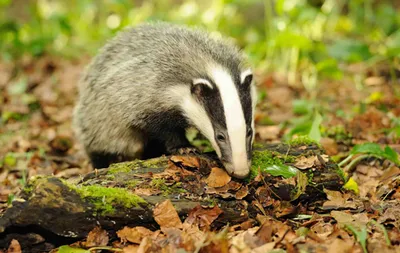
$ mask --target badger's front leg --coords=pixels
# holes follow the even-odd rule
[[[186,154],[195,154],[199,152],[198,149],[191,145],[187,139],[185,133],[185,129],[177,129],[165,131],[165,128],[161,135],[158,135],[149,139],[145,148],[144,157],[142,158],[146,159],[159,156],[164,154],[166,155],[181,154],[179,155]]]
[[[199,153],[199,150],[197,148],[190,144],[186,137],[186,133],[185,129],[178,129],[180,130],[173,131],[169,133],[166,135],[164,140],[166,152],[168,154],[178,154],[182,155],[195,154]]]

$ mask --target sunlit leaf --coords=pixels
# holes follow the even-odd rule
[[[357,240],[361,245],[363,249],[364,253],[366,253],[368,252],[366,246],[368,235],[368,233],[366,227],[361,228],[361,230],[356,229],[356,228],[349,224],[347,224],[346,227],[353,233]]]
[[[16,165],[17,164],[17,160],[16,156],[12,153],[7,153],[4,158],[3,161],[4,164],[11,167]]]
[[[281,176],[285,178],[288,178],[296,176],[299,170],[294,167],[282,164],[280,165],[272,165],[267,167],[261,170],[272,175],[273,176]]]
[[[350,178],[343,187],[345,189],[353,191],[357,194],[359,193],[359,190],[357,182],[352,178]]]
[[[297,114],[305,114],[310,113],[313,107],[313,103],[311,101],[302,99],[296,99],[295,101],[294,99],[292,103],[293,107],[293,112]]]
[[[386,146],[384,150],[385,158],[386,158],[391,161],[397,164],[400,164],[400,160],[399,159],[398,154],[395,150],[388,146]]]
[[[67,245],[65,245],[58,248],[58,253],[91,253],[89,252],[91,251],[87,250],[81,248],[77,248],[71,247]]]
[[[319,143],[321,138],[321,135],[320,126],[322,122],[322,116],[318,113],[316,113],[313,121],[312,124],[310,131],[308,135],[312,140],[314,140]]]
[[[398,153],[390,147],[386,145],[385,149],[382,149],[380,145],[376,143],[363,143],[365,144],[360,144],[353,147],[353,148],[350,152],[350,154],[368,154],[373,155],[377,157],[387,159],[397,164],[400,164],[399,158],[398,157]]]
[[[373,154],[379,156],[384,156],[384,152],[381,148],[379,144],[375,143],[365,143],[363,144],[355,145],[350,152],[350,154],[362,154],[360,153],[367,154]]]

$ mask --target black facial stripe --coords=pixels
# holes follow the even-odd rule
[[[220,125],[216,127],[218,127],[226,129],[227,127],[225,117],[224,109],[222,99],[219,91],[214,83],[214,82],[210,81],[214,88],[215,87],[213,91],[206,97],[200,97],[199,99],[200,101],[203,105],[206,111],[206,112],[210,119],[214,129],[216,128],[215,124],[216,124]]]
[[[232,151],[230,144],[230,137],[227,131],[227,126],[224,108],[220,92],[216,86],[214,82],[209,82],[216,88],[210,93],[209,93],[207,97],[199,97],[200,102],[203,106],[207,114],[210,119],[212,126],[214,130],[214,139],[220,131],[225,134],[225,141],[224,145],[221,145],[216,141],[219,146],[222,156],[226,161],[230,162],[232,159],[231,155]]]

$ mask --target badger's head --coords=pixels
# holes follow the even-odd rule
[[[256,92],[253,83],[253,77],[252,72],[248,69],[237,69],[233,71],[221,66],[211,66],[204,74],[193,79],[191,84],[190,95],[191,98],[184,103],[184,109],[189,117],[195,125],[211,143],[228,173],[234,177],[240,178],[244,178],[248,176],[250,171],[252,150],[252,145],[254,138],[254,113],[256,101]]]

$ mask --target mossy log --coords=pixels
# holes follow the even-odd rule
[[[275,164],[291,165],[299,156],[317,157],[320,162],[302,170],[296,176],[289,178],[263,173],[252,180],[242,181],[233,179],[226,185],[219,187],[210,187],[205,179],[210,172],[211,168],[221,166],[213,153],[196,156],[186,156],[161,157],[145,161],[137,161],[115,164],[106,169],[95,171],[74,182],[64,180],[54,177],[39,177],[31,179],[28,185],[23,191],[20,198],[15,200],[10,207],[0,219],[0,248],[5,248],[12,238],[25,238],[20,241],[23,247],[34,247],[43,251],[44,243],[50,243],[54,246],[83,238],[98,224],[112,235],[124,226],[144,226],[156,230],[158,226],[153,217],[153,207],[169,198],[183,220],[193,208],[199,205],[206,206],[218,205],[223,213],[211,224],[217,228],[228,224],[234,225],[256,217],[258,213],[270,214],[278,218],[288,215],[296,215],[296,210],[278,216],[277,206],[292,206],[293,210],[301,203],[307,203],[308,207],[318,207],[326,197],[322,189],[339,190],[343,185],[344,181],[336,164],[330,161],[326,162],[321,158],[322,152],[317,145],[301,145],[291,146],[284,144],[271,144],[269,145],[257,145],[254,151],[253,175],[263,167]]]

